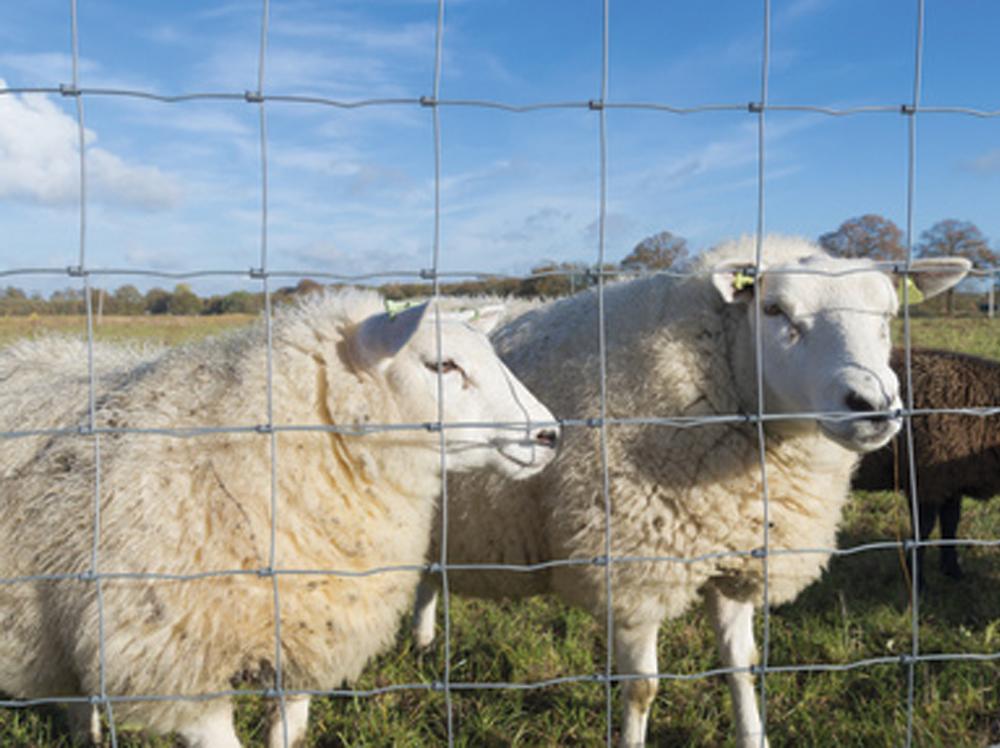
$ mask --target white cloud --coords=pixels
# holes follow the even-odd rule
[[[1000,148],[994,148],[976,157],[963,162],[962,167],[969,171],[980,174],[1000,174]]]
[[[58,107],[48,96],[29,95],[0,95],[0,196],[50,206],[72,205],[79,197],[80,172],[79,159],[79,133],[77,120]],[[96,134],[89,130],[85,133],[89,189],[94,199],[100,202],[149,210],[157,210],[172,207],[181,200],[181,189],[175,178],[155,167],[129,163],[120,157],[95,145]]]
[[[72,58],[70,54],[50,52],[51,53],[7,53],[0,55],[0,68],[10,72],[26,86],[37,86],[54,87],[61,83],[70,83],[72,76]],[[97,69],[97,65],[92,61],[85,58],[80,58],[78,68],[81,75],[92,73]]]
[[[774,15],[774,22],[777,23],[791,22],[803,17],[814,15],[825,11],[829,5],[829,0],[795,0],[781,9]]]

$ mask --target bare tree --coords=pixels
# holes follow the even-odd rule
[[[971,222],[952,219],[944,219],[936,223],[930,228],[922,232],[920,241],[916,248],[916,255],[923,257],[950,256],[956,255],[966,257],[978,266],[991,266],[997,262],[997,254],[990,246],[979,228]]]
[[[819,237],[819,244],[830,253],[836,256],[866,258],[883,261],[904,259],[906,254],[902,232],[893,221],[877,214],[867,214],[844,221],[836,231],[826,233]]]
[[[621,269],[639,272],[667,269],[684,261],[688,255],[687,240],[668,231],[663,231],[642,239],[627,256],[620,263]]]
[[[954,219],[945,219],[937,222],[930,228],[922,232],[919,244],[915,248],[915,254],[921,257],[954,256],[966,257],[978,267],[990,267],[997,263],[998,255],[990,246],[979,228],[971,222]],[[950,316],[954,311],[954,289],[949,289],[946,296],[947,312]]]

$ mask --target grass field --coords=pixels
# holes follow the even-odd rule
[[[828,572],[793,603],[774,610],[770,618],[770,665],[847,664],[873,657],[897,657],[912,650],[911,611],[900,557],[896,551],[874,551],[832,559]],[[451,678],[454,683],[511,682],[529,684],[562,676],[600,673],[604,666],[604,636],[600,626],[586,614],[545,598],[502,605],[452,598]],[[907,668],[895,663],[831,672],[772,674],[767,676],[767,725],[772,746],[895,746],[904,744],[907,714]],[[606,731],[604,687],[590,682],[520,690],[469,690],[452,694],[455,740],[459,746],[602,746]],[[956,583],[937,573],[936,550],[928,550],[929,593],[920,599],[919,636],[921,653],[1000,654],[1000,559],[996,548],[961,548],[966,578]],[[914,743],[920,746],[984,746],[1000,742],[1000,660],[922,663],[915,668]],[[445,695],[425,687],[366,698],[332,698],[316,700],[310,722],[308,746],[433,746],[446,744]],[[723,746],[733,744],[729,696],[722,677],[662,681],[651,719],[649,744],[653,746]],[[906,537],[910,529],[903,499],[890,493],[858,493],[849,508],[839,539],[840,547]],[[711,628],[699,611],[662,627],[659,654],[661,672],[692,674],[718,667]],[[1000,358],[1000,319],[913,319],[913,340],[918,345],[944,347]],[[417,654],[402,631],[396,647],[370,666],[357,687],[367,689],[396,684],[430,684],[442,678],[444,648],[440,638],[431,652]],[[104,319],[96,331],[100,338],[180,342],[246,322],[248,318],[146,318]],[[62,714],[55,709],[0,709],[0,746],[70,746]],[[961,535],[968,538],[1000,538],[1000,502],[969,502],[964,506]],[[0,320],[0,342],[50,329],[73,333],[82,329],[81,319]],[[246,698],[238,706],[238,726],[246,745],[263,746],[262,699]],[[122,746],[171,746],[174,742],[123,729],[118,740]],[[614,726],[619,724],[619,707],[614,703]]]
[[[107,316],[95,321],[94,328],[95,339],[116,342],[145,342],[167,345],[175,345],[209,336],[252,321],[255,317],[248,315],[187,316],[154,315],[134,316]],[[34,315],[26,317],[0,317],[0,346],[21,338],[50,334],[56,334],[86,337],[87,325],[85,317],[65,315],[59,316],[45,316]]]

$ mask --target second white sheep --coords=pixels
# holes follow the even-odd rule
[[[896,311],[898,280],[864,260],[833,259],[805,240],[769,236],[764,242],[762,275],[750,276],[756,246],[746,238],[705,254],[688,280],[657,276],[609,286],[605,292],[607,404],[607,435],[611,554],[618,559],[611,567],[614,657],[618,673],[634,677],[624,680],[623,746],[642,744],[657,684],[657,632],[662,620],[679,616],[698,601],[706,604],[730,680],[739,746],[758,746],[762,731],[750,669],[755,660],[752,611],[763,601],[765,511],[756,425],[747,418],[759,410],[755,362],[756,306],[759,296],[763,381],[768,508],[767,600],[773,605],[790,600],[821,574],[829,553],[784,553],[796,549],[832,549],[857,455],[884,445],[900,425],[889,413],[900,406],[898,380],[889,365],[889,320]],[[567,427],[561,455],[549,469],[518,485],[495,473],[479,472],[449,480],[449,562],[529,565],[564,559],[576,561],[532,573],[474,569],[448,572],[451,591],[487,597],[516,597],[551,592],[604,620],[609,599],[604,564],[586,562],[606,557],[606,516],[599,428]],[[597,294],[588,292],[529,311],[498,330],[493,339],[505,361],[563,422],[600,417],[601,388]],[[966,261],[942,259],[915,263],[913,280],[927,297],[956,283],[969,268]],[[414,622],[418,644],[428,644],[433,637],[434,581],[424,580]],[[656,418],[706,419],[683,428],[655,423]]]

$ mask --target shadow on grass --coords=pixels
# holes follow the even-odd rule
[[[849,606],[853,616],[864,617],[889,605],[901,613],[910,609],[911,586],[902,552],[897,549],[880,549],[831,558],[827,572],[818,581],[811,585],[793,602],[781,608],[781,614],[786,617],[798,614],[824,614],[839,604]],[[959,581],[945,576],[937,569],[939,548],[927,548],[925,562],[927,583],[919,598],[920,619],[977,630],[985,629],[1000,618],[1000,568],[994,553],[983,551],[976,553],[969,546],[961,549],[965,576]],[[848,548],[886,540],[886,535],[865,531],[843,530],[838,537],[838,548]]]

